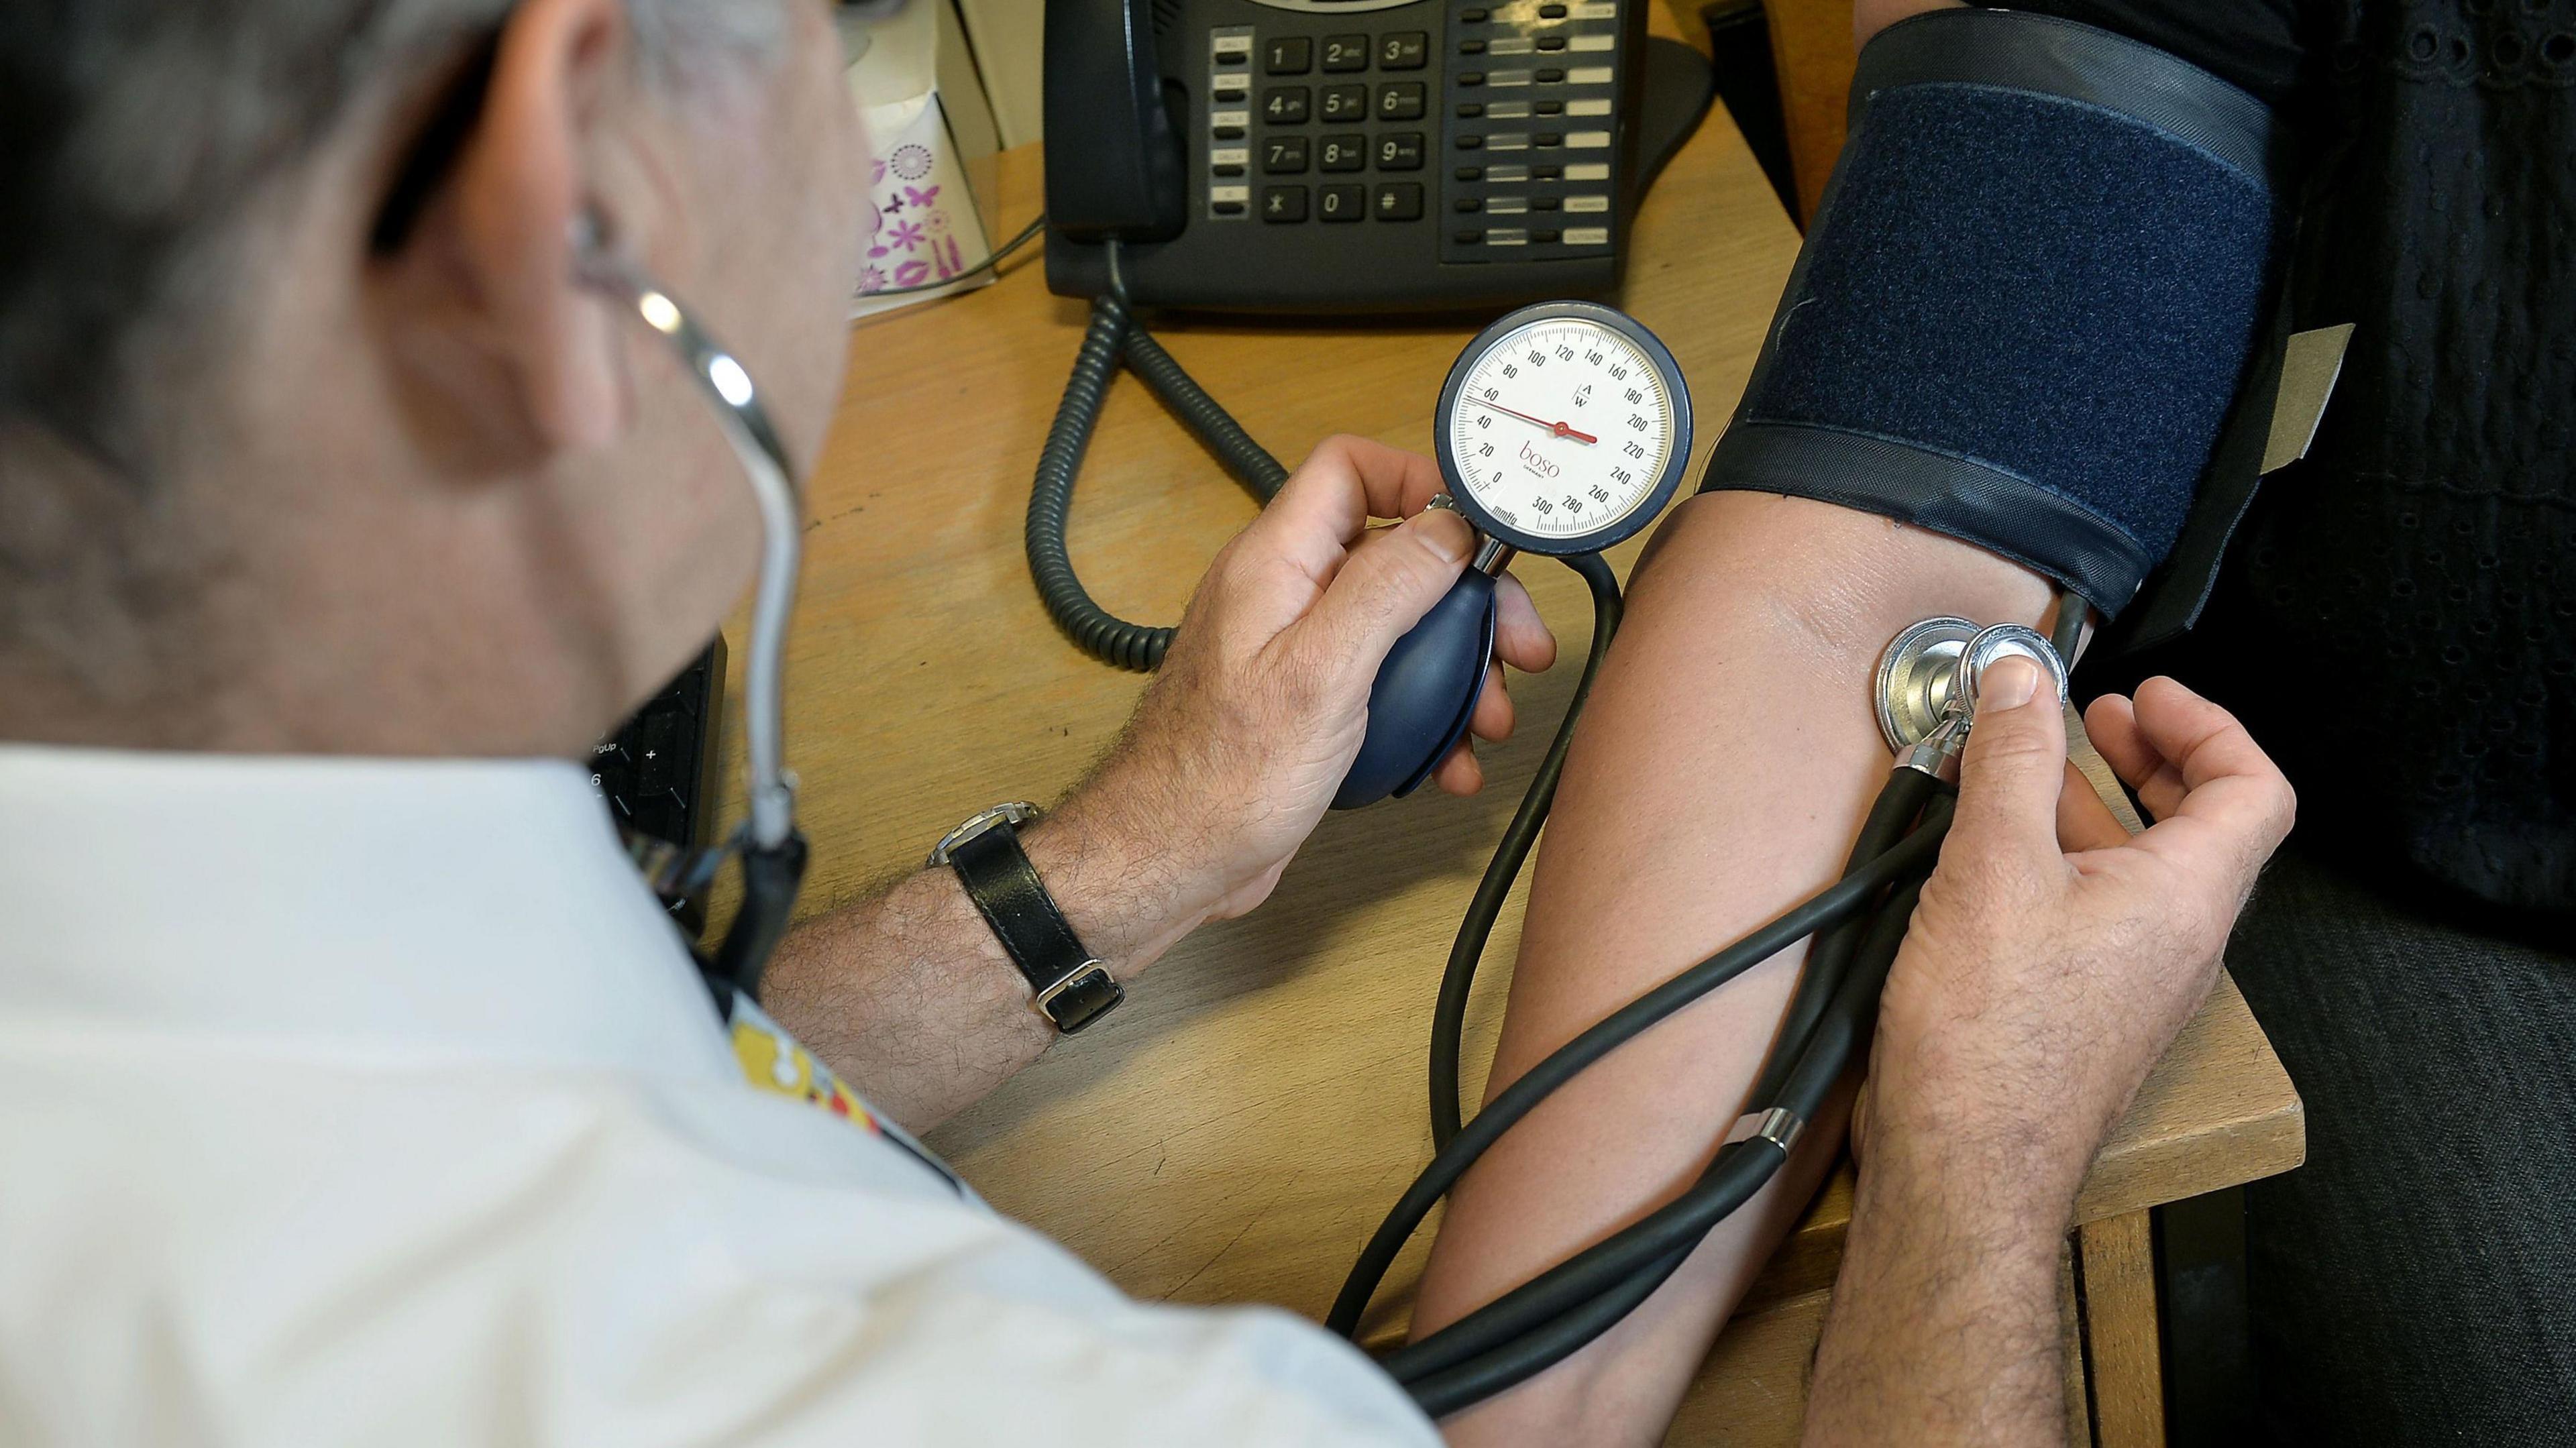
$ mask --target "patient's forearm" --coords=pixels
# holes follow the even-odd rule
[[[1891,762],[1875,724],[1867,686],[1879,651],[1899,626],[1937,613],[2038,622],[2049,614],[2053,592],[2039,577],[1972,546],[1828,504],[1749,493],[1717,493],[1684,505],[1639,571],[1624,628],[1594,692],[1541,849],[1490,1093],[1611,1010],[1830,882]],[[1457,1189],[1420,1291],[1416,1332],[1450,1321],[1677,1195],[1708,1161],[1738,1116],[1796,976],[1802,946],[1757,968],[1595,1066],[1506,1135]],[[1715,1231],[1684,1268],[1620,1328],[1527,1386],[1450,1421],[1453,1442],[1655,1442],[1715,1333],[1841,1143],[1840,1122],[1819,1122],[1783,1179]]]

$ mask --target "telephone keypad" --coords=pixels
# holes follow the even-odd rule
[[[1426,237],[1448,262],[1537,260],[1609,244],[1618,69],[1609,63],[1618,46],[1620,0],[1549,1],[1500,11],[1464,6],[1430,29],[1338,34],[1270,34],[1271,21],[1208,30],[1204,164],[1209,216],[1286,225],[1371,222],[1402,227],[1438,210],[1460,228]],[[1444,152],[1462,163],[1568,158],[1579,165],[1459,164],[1426,185],[1421,175]],[[1564,117],[1590,117],[1599,130],[1531,129],[1532,124],[1564,127]],[[1497,70],[1463,69],[1488,56],[1503,58]],[[1277,83],[1321,73],[1326,84]],[[1325,172],[1325,185],[1304,184],[1312,172]],[[1243,185],[1254,172],[1268,184]]]

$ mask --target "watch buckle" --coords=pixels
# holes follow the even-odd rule
[[[1123,1001],[1124,991],[1102,960],[1091,957],[1037,994],[1035,1005],[1063,1033],[1072,1034],[1093,1022]],[[1085,1017],[1069,1024],[1058,1017],[1054,1007],[1059,998],[1077,987],[1089,984],[1096,975],[1114,993],[1107,1005]]]

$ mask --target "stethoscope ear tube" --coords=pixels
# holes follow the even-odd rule
[[[801,520],[792,462],[748,372],[669,291],[610,247],[605,221],[586,214],[573,230],[577,279],[611,298],[669,344],[712,411],[743,471],[758,510],[763,538],[744,694],[748,818],[737,836],[709,854],[740,850],[745,896],[720,947],[714,967],[734,988],[755,999],[768,958],[788,927],[807,861],[807,844],[795,821],[793,778],[783,763],[783,649],[801,566]],[[691,862],[674,874],[702,882],[716,862],[711,858]]]

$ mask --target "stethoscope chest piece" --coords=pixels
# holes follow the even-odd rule
[[[1900,631],[1884,650],[1875,674],[1873,693],[1877,720],[1890,750],[1900,754],[1932,737],[1947,721],[1973,719],[1978,684],[1987,668],[2004,657],[2027,657],[2049,674],[2061,701],[2068,695],[2067,669],[2046,636],[2030,626],[2010,622],[1982,628],[1963,618],[1944,616],[1922,620]]]

